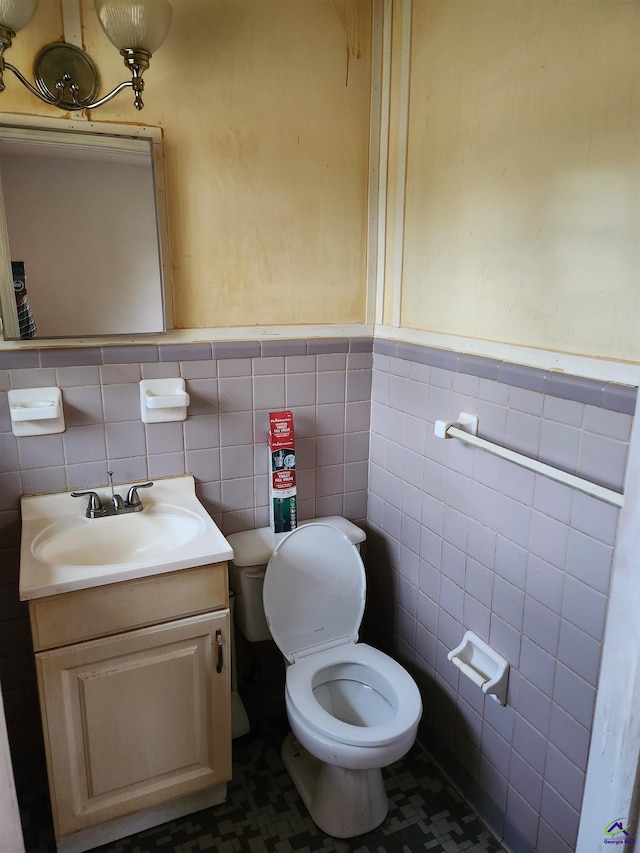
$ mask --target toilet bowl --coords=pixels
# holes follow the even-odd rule
[[[292,531],[276,547],[266,569],[263,588],[264,613],[271,635],[287,662],[285,689],[286,710],[292,731],[283,742],[282,758],[314,822],[331,837],[348,838],[371,831],[386,818],[388,804],[381,769],[402,757],[413,745],[422,711],[421,697],[414,681],[402,666],[384,653],[357,640],[364,609],[366,588],[364,567],[357,548],[342,531],[324,523],[312,523]]]

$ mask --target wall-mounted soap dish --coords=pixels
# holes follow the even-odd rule
[[[506,704],[509,667],[509,663],[471,631],[467,631],[460,645],[448,653],[448,659],[454,663],[461,671],[465,675],[481,688],[483,692],[502,705]]]
[[[182,421],[187,418],[187,408],[191,400],[185,389],[185,381],[181,378],[160,378],[140,381],[140,397],[142,422],[147,423]]]
[[[13,434],[17,436],[28,436],[52,434],[63,432],[65,428],[65,424],[60,387],[43,387],[28,389],[17,389],[8,391],[8,400]]]

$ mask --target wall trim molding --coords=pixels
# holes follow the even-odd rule
[[[222,342],[252,342],[337,339],[372,338],[376,341],[387,341],[436,349],[463,356],[478,357],[575,377],[636,387],[640,385],[640,363],[618,361],[539,349],[518,345],[369,323],[279,326],[260,326],[171,330],[163,335],[123,337],[62,339],[19,341],[0,341],[0,366],[23,354],[65,349],[180,345]]]
[[[349,324],[270,326],[206,327],[194,329],[171,329],[164,334],[150,335],[93,337],[66,339],[48,339],[24,341],[0,341],[0,351],[38,349],[123,346],[201,343],[201,342],[287,340],[306,338],[372,337],[374,329],[373,323],[355,323]]]
[[[620,361],[541,349],[512,344],[419,330],[379,325],[374,330],[375,338],[395,341],[469,354],[522,365],[586,378],[635,386],[640,385],[640,363]]]

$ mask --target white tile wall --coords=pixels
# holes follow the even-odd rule
[[[414,672],[423,693],[429,745],[515,853],[570,853],[575,842],[588,748],[618,513],[614,508],[459,443],[434,438],[435,419],[455,419],[462,410],[478,412],[482,435],[620,489],[630,431],[630,396],[626,389],[579,380],[574,401],[571,377],[547,377],[528,368],[406,346],[389,344],[371,356],[371,341],[329,341],[271,341],[171,347],[143,346],[4,354],[0,367],[0,673],[15,752],[27,749],[39,730],[26,612],[17,599],[20,494],[105,485],[109,468],[116,482],[190,472],[196,476],[199,495],[225,533],[267,523],[267,411],[284,407],[293,409],[296,423],[300,517],[339,514],[368,523],[369,602],[364,627]],[[445,657],[468,627],[493,644],[513,665],[507,707],[488,701]],[[11,432],[5,393],[8,388],[53,384],[62,386],[68,429],[62,436],[16,439]],[[138,381],[143,377],[183,375],[192,401],[185,423],[144,425],[139,420]]]
[[[258,343],[158,347],[154,346],[0,354],[0,676],[18,774],[29,772],[29,753],[38,747],[40,727],[26,608],[18,602],[19,495],[107,485],[107,469],[114,472],[114,483],[193,473],[200,498],[225,533],[268,524],[267,451],[268,411],[292,408],[296,427],[300,518],[342,513],[360,523],[366,518],[371,374],[371,339],[363,341],[306,342],[269,342],[265,358]],[[62,388],[68,429],[61,435],[16,439],[11,432],[6,390],[14,388],[57,384]],[[144,425],[140,420],[138,384],[141,377],[183,376],[191,399],[186,422]]]
[[[374,354],[368,515],[376,548],[370,548],[370,626],[387,625],[377,635],[414,673],[425,696],[426,741],[497,832],[516,853],[570,853],[575,847],[598,674],[617,517],[615,508],[459,442],[433,438],[434,422],[469,410],[479,415],[479,435],[621,491],[632,415],[552,395],[458,372],[457,363],[450,371],[379,351]],[[445,658],[467,628],[475,631],[512,664],[507,708],[489,700]]]

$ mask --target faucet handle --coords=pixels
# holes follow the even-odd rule
[[[134,507],[137,506],[141,506],[141,501],[138,494],[137,490],[141,488],[148,488],[154,485],[151,480],[150,482],[140,484],[130,487],[127,497],[126,501],[126,505]]]
[[[79,491],[70,493],[72,497],[90,496],[87,508],[87,513],[92,512],[100,511],[102,507],[100,499],[96,492],[92,491]]]

